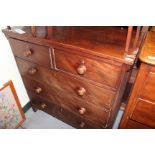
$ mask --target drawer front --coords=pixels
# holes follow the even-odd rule
[[[155,103],[138,99],[137,103],[136,104],[135,108],[132,114],[131,119],[135,120],[136,121],[149,126],[153,128],[155,128]]]
[[[136,122],[132,120],[128,120],[127,124],[125,128],[128,129],[148,129],[150,128],[140,123]]]
[[[31,94],[31,97],[30,95],[32,105],[37,108],[44,111],[53,116],[67,123],[76,128],[85,129],[101,128],[101,126],[96,125],[96,124],[85,120],[80,117],[79,117],[67,110],[60,106],[56,104],[54,104],[33,94]]]
[[[28,94],[34,94],[34,93],[40,96],[41,97],[45,98],[56,104],[60,105],[66,109],[87,120],[90,120],[95,123],[104,126],[102,127],[106,127],[109,118],[109,114],[110,114],[108,110],[104,108],[98,108],[87,102],[82,101],[74,98],[73,96],[69,94],[65,94],[64,92],[60,92],[48,86],[49,85],[42,84],[38,82],[25,77],[23,77],[24,83],[28,91]]]
[[[96,86],[93,85],[89,83],[85,83],[81,80],[76,79],[63,73],[51,70],[45,68],[29,62],[27,62],[21,59],[17,58],[16,59],[17,63],[21,73],[23,76],[27,76],[35,80],[35,79],[42,82],[47,84],[48,85],[52,88],[52,87],[58,90],[58,91],[62,91],[66,94],[70,94],[72,96],[81,100],[87,101],[91,103],[96,106],[101,107],[106,106],[104,107],[110,108],[113,102],[115,96],[115,92]]]
[[[50,49],[47,47],[34,44],[22,41],[21,41],[14,39],[9,38],[9,41],[13,52],[15,56],[22,58],[35,63],[38,64],[48,67],[53,68],[51,56],[51,49]]]
[[[61,94],[52,87],[50,87],[46,85],[43,83],[38,82],[34,80],[32,80],[29,78],[23,76],[22,78],[26,88],[29,96],[31,96],[31,94],[34,94],[46,99],[50,100],[53,103],[59,104],[59,102],[58,98],[60,95]]]
[[[146,79],[143,83],[143,87],[141,89],[141,93],[140,94],[141,98],[142,98],[155,102],[155,69],[153,70],[154,72],[150,71],[152,72],[149,72]]]
[[[84,57],[85,56],[81,56],[69,53],[70,52],[64,52],[56,49],[54,50],[55,60],[55,65],[56,69],[58,69],[75,75],[86,78],[93,81],[103,84],[107,85],[113,88],[117,88],[120,77],[121,71],[121,66],[117,66],[103,62],[104,61],[99,61]]]

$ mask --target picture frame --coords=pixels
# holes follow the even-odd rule
[[[0,129],[15,129],[19,128],[20,125],[24,122],[26,118],[25,116],[22,108],[18,97],[14,86],[12,81],[11,80],[4,84],[2,88],[0,88]]]

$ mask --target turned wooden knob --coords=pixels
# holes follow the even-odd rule
[[[44,102],[41,106],[42,109],[43,107],[43,109],[47,106]]]
[[[87,110],[83,107],[82,106],[79,110],[79,112],[82,116],[86,111]]]
[[[27,57],[28,57],[32,55],[32,51],[29,49],[27,49],[24,54],[26,58]]]
[[[77,92],[79,96],[83,96],[86,92],[85,88],[81,87],[77,90]]]
[[[35,91],[38,95],[39,94],[42,92],[42,88],[38,87],[35,89]]]
[[[81,122],[80,126],[82,129],[85,125],[85,123],[83,122]]]
[[[29,69],[28,73],[31,75],[34,75],[37,71],[37,69],[36,68],[33,68]]]
[[[86,71],[86,67],[84,63],[84,60],[82,60],[80,65],[78,66],[77,71],[79,75],[83,75]]]

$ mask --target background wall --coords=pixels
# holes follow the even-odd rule
[[[13,82],[22,107],[27,103],[29,102],[29,99],[26,91],[24,86],[20,75],[18,69],[13,55],[8,41],[5,36],[1,31],[3,29],[7,27],[5,26],[0,26],[0,87],[2,87],[4,83],[5,83],[10,80],[14,81]]]

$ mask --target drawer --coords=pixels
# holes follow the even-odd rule
[[[155,103],[139,99],[138,100],[136,104],[135,108],[132,114],[131,119],[135,120],[136,121],[146,125],[147,126],[154,128],[155,128]]]
[[[106,89],[93,85],[89,83],[83,82],[83,81],[72,77],[61,72],[54,71],[40,66],[33,63],[28,62],[23,60],[19,58],[16,58],[17,63],[20,71],[23,76],[26,76],[32,79],[37,80],[48,85],[52,88],[54,88],[59,91],[63,91],[65,94],[69,94],[72,96],[81,100],[87,101],[91,103],[96,106],[101,107],[106,106],[104,107],[110,108],[114,100],[115,96],[115,92],[114,92],[110,90]]]
[[[85,129],[101,128],[100,126],[96,125],[96,124],[85,120],[80,117],[79,117],[67,110],[60,106],[56,104],[54,104],[47,100],[41,98],[33,94],[32,93],[30,97],[31,99],[32,106],[36,107],[36,108],[46,112],[51,115],[55,117],[76,128]]]
[[[144,82],[143,81],[143,86],[141,90],[140,96],[142,96],[140,97],[147,100],[154,101],[155,103],[155,69],[153,70],[154,72],[150,71],[152,72],[149,72]]]
[[[81,116],[83,119],[94,122],[100,126],[102,126],[102,128],[106,128],[107,126],[110,115],[110,111],[106,109],[100,108],[98,108],[89,104],[85,102],[83,102],[74,98],[71,96],[67,96],[67,99],[66,97],[64,102],[64,100],[65,94],[63,97],[61,94],[62,98],[59,98],[59,104],[60,102],[62,106],[72,112],[79,116]]]
[[[22,78],[24,83],[29,96],[31,96],[31,94],[34,94],[46,99],[46,98],[52,102],[53,103],[59,104],[59,102],[58,98],[60,95],[59,93],[55,88],[51,87],[48,86],[43,83],[38,82],[34,80],[32,80],[29,78],[23,76]]]
[[[148,129],[150,128],[140,123],[136,122],[132,120],[128,120],[127,124],[125,128],[128,129]]]
[[[18,40],[9,38],[9,41],[13,52],[15,56],[22,58],[35,63],[38,64],[48,67],[53,68],[52,66],[51,51],[48,47],[42,46],[35,44],[30,43]]]
[[[110,113],[106,108],[99,108],[81,100],[79,100],[73,97],[72,95],[64,93],[65,92],[60,92],[48,86],[43,83],[40,83],[34,80],[28,79],[30,78],[23,77],[24,83],[28,91],[28,95],[36,93],[35,94],[43,98],[47,99],[56,104],[60,105],[71,112],[77,115],[82,117],[84,119],[94,122],[99,125],[102,125],[102,127],[106,127],[106,125],[107,125]]]
[[[98,61],[93,59],[87,58],[83,56],[78,55],[67,52],[61,51],[56,49],[54,50],[55,60],[55,65],[56,69],[60,70],[85,78],[99,83],[104,84],[113,88],[117,88],[121,74],[121,65],[119,66],[114,65],[107,63],[103,61]]]

